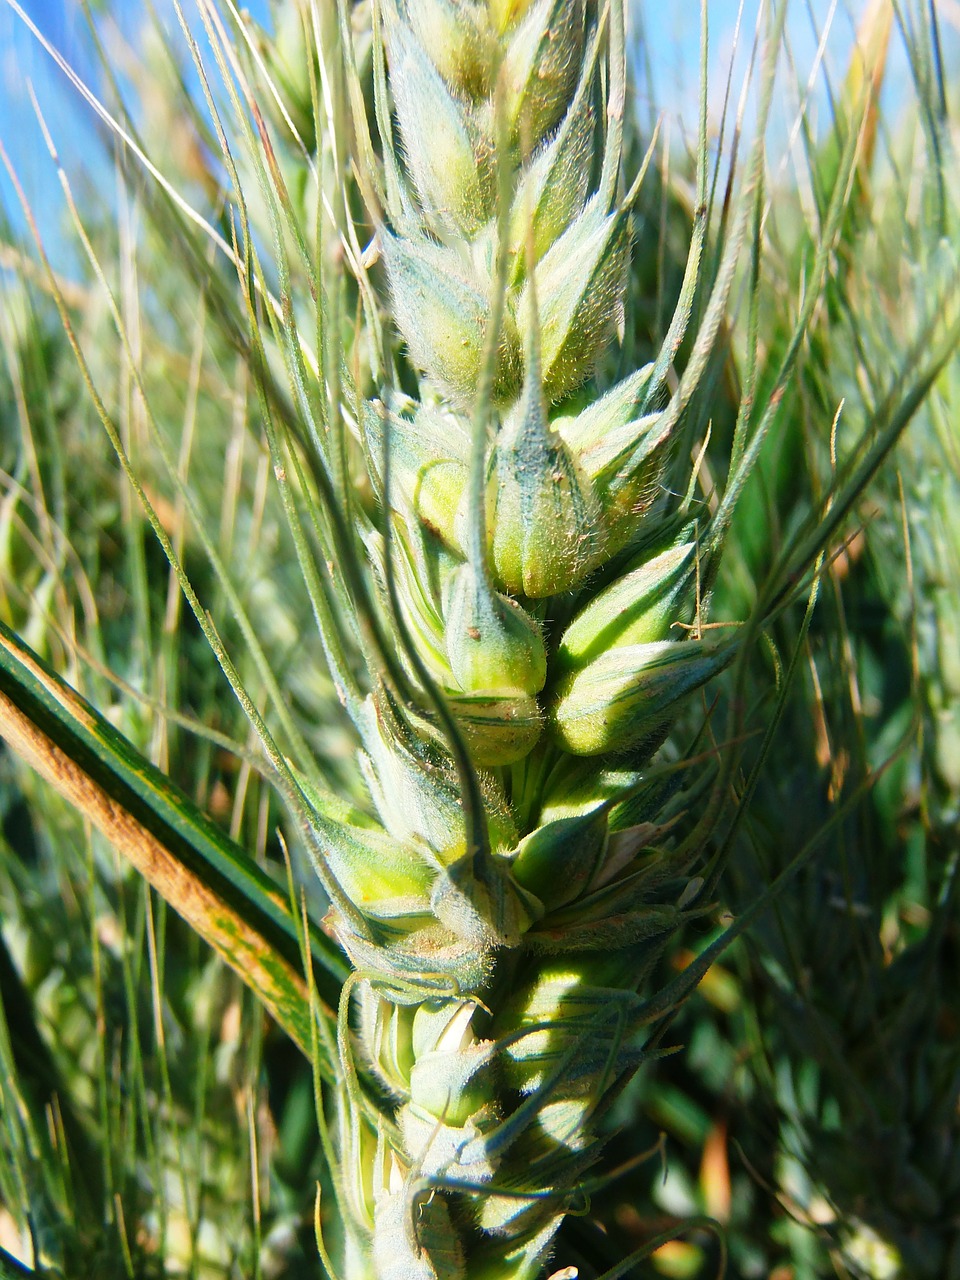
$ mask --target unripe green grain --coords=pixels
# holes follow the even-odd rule
[[[665,640],[674,623],[686,621],[685,601],[691,594],[696,566],[696,544],[684,542],[672,547],[628,570],[592,599],[576,616],[564,632],[558,646],[557,659],[559,669],[581,668],[607,650],[617,647],[645,644]]]
[[[406,12],[417,41],[452,91],[465,99],[475,101],[488,95],[492,88],[491,77],[495,61],[495,40],[487,5],[469,0],[406,0]]]
[[[514,764],[529,754],[541,737],[543,726],[543,714],[536,698],[522,694],[494,697],[482,694],[454,695],[451,699],[452,710],[473,759],[478,766],[487,767]]]
[[[555,135],[534,154],[519,183],[511,218],[511,247],[515,256],[517,273],[524,271],[527,248],[531,248],[534,261],[539,261],[562,233],[582,212],[589,192],[597,131],[592,91],[599,39],[594,37],[592,56],[586,60],[576,96]]]
[[[373,1259],[377,1280],[467,1280],[463,1246],[450,1218],[447,1202],[442,1198],[424,1193],[415,1200],[405,1193],[402,1174],[397,1174],[395,1189],[381,1193],[376,1204]]]
[[[422,917],[429,914],[430,891],[435,872],[416,848],[400,845],[375,828],[366,829],[330,824],[325,842],[325,854],[335,879],[350,899],[364,914],[377,919],[389,920],[407,916]]]
[[[542,637],[536,622],[514,599],[491,589],[481,573],[467,563],[454,574],[445,611],[447,648],[452,670],[462,689],[469,693],[537,694],[543,686],[546,676],[546,654]]]
[[[394,20],[388,27],[391,87],[408,165],[424,212],[436,227],[447,226],[463,235],[472,235],[491,218],[496,179],[491,162],[491,148],[468,107],[453,95],[416,37],[402,21]]]
[[[572,226],[558,238],[537,270],[537,290],[540,300],[540,321],[544,395],[552,404],[587,380],[593,371],[595,361],[621,320],[628,250],[627,213],[606,214],[596,197]],[[530,305],[527,296],[521,302],[521,309]]]
[[[512,873],[517,882],[534,895],[550,910],[576,899],[585,891],[602,866],[608,843],[608,812],[599,805],[589,814],[564,818],[542,824],[520,841],[511,864]]]
[[[531,339],[528,346],[524,387],[519,403],[506,418],[498,435],[496,457],[496,491],[492,532],[492,554],[497,579],[511,592],[537,600],[571,589],[591,566],[594,515],[590,491],[561,438],[548,426],[541,378],[536,315],[531,293]]]
[[[404,337],[412,360],[460,404],[469,405],[480,375],[487,318],[489,314],[491,282],[480,283],[461,256],[427,240],[413,241],[382,230],[380,238],[392,294],[394,318]],[[514,397],[522,379],[521,346],[515,320],[508,313],[504,319],[492,391],[497,401]]]
[[[607,650],[576,672],[559,680],[549,711],[549,724],[554,741],[572,754],[589,756],[628,751],[641,745],[674,716],[679,701],[723,669],[733,659],[733,645],[716,642],[687,640],[628,645]]]
[[[506,46],[502,70],[507,92],[507,117],[524,150],[529,153],[561,118],[577,83],[584,40],[585,5],[583,0],[533,0],[519,20]]]

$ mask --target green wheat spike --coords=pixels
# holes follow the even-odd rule
[[[630,259],[631,213],[640,185],[621,170],[625,42],[623,8],[552,0],[504,6],[386,0],[375,7],[374,78],[382,171],[367,174],[366,188],[391,194],[370,208],[392,324],[416,379],[416,396],[386,381],[359,411],[369,479],[382,514],[361,533],[414,695],[414,703],[375,683],[359,721],[364,775],[387,840],[330,835],[328,864],[373,928],[364,936],[334,912],[334,925],[357,968],[354,1021],[361,1057],[397,1106],[375,1126],[354,1102],[343,1113],[352,1151],[376,1147],[365,1197],[351,1196],[354,1275],[436,1280],[538,1275],[571,1196],[599,1153],[594,1124],[608,1093],[643,1061],[646,1036],[633,988],[695,904],[682,870],[657,889],[611,837],[618,811],[688,696],[735,656],[733,643],[690,637],[672,624],[689,622],[694,607],[696,542],[656,496],[678,414],[666,421],[650,367],[605,384],[600,368],[621,326]],[[574,756],[592,759],[569,817],[549,819],[545,787],[521,811],[514,801],[531,777],[557,775]],[[461,799],[472,785],[483,810],[469,817]]]

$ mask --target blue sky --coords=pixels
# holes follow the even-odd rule
[[[93,160],[97,147],[91,136],[87,110],[5,0],[0,0],[0,134],[45,234],[55,241],[61,202],[54,171],[31,106],[28,85],[32,85],[68,170]],[[698,0],[645,0],[636,7],[646,32],[657,109],[666,109],[673,128],[688,131],[695,128],[699,29]],[[19,0],[25,12],[85,78],[95,81],[95,71],[85,54],[85,19],[77,0]],[[719,105],[730,55],[739,0],[707,0],[711,35],[711,101]],[[821,26],[834,6],[830,0],[791,0],[789,32],[799,67],[808,67],[816,49],[815,26]],[[855,23],[849,14],[862,8],[864,0],[838,0],[831,30],[829,64],[833,74],[840,77],[849,55]],[[135,43],[146,19],[147,7],[141,0],[123,0],[112,5],[126,34]],[[15,205],[6,175],[0,171],[0,198],[9,209]],[[245,0],[254,17],[266,21],[267,0]],[[759,0],[745,0],[745,24],[752,31]],[[157,0],[156,7],[170,16],[171,30],[176,31],[170,0]],[[191,0],[186,0],[187,13],[192,12]]]

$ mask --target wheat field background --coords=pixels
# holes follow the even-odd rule
[[[960,1276],[960,341],[957,126],[960,14],[952,0],[664,6],[583,0],[295,0],[63,6],[0,1],[0,1277],[610,1280],[631,1276],[957,1280]]]

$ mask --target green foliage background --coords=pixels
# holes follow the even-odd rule
[[[730,854],[714,917],[689,930],[665,966],[666,982],[802,854],[803,868],[707,975],[662,1042],[675,1051],[645,1068],[617,1103],[611,1153],[621,1175],[564,1227],[562,1256],[582,1274],[714,1275],[721,1257],[714,1233],[684,1223],[708,1214],[722,1225],[731,1276],[960,1278],[960,1032],[957,861],[960,843],[960,358],[956,355],[959,182],[953,117],[928,6],[894,6],[892,40],[908,50],[914,78],[908,101],[864,137],[844,222],[789,388],[739,507],[715,589],[712,618],[742,619],[803,541],[896,410],[910,402],[908,431],[838,523],[819,577],[788,593],[741,675],[746,751],[735,779],[736,820],[716,837]],[[233,344],[228,273],[127,155],[118,155],[115,201],[77,185],[71,235],[86,234],[102,268],[63,281],[7,228],[0,278],[0,616],[287,891],[288,877],[319,921],[325,907],[248,727],[107,442],[53,301],[58,297],[147,497],[252,696],[292,758],[319,761],[315,784],[350,802],[352,736],[326,671],[261,433],[260,413],[246,355]],[[269,1021],[244,985],[52,789],[0,748],[0,1106],[0,1270],[69,1276],[316,1276],[315,1216],[330,1202],[319,1070]],[[856,99],[857,68],[831,88],[829,119],[801,118],[795,167],[776,174],[712,370],[715,409],[688,429],[695,450],[710,432],[701,479],[709,503],[711,464],[727,456],[745,383],[762,402],[811,278]],[[145,150],[231,242],[215,139],[173,49],[148,40],[141,62],[115,58]],[[677,154],[646,190],[636,226],[633,348],[656,344],[680,280],[692,213],[691,176]],[[313,116],[298,24],[278,9],[279,49],[261,43],[301,137],[308,138]],[[867,12],[868,68],[882,78],[884,5]],[[142,387],[121,356],[103,285],[111,285]],[[659,1235],[672,1242],[630,1272],[608,1270]],[[292,144],[277,155],[295,198],[307,184]],[[777,732],[758,736],[780,690]],[[785,58],[784,94],[803,81]],[[633,1163],[664,1136],[661,1158]],[[270,103],[270,123],[282,137],[280,106]]]

